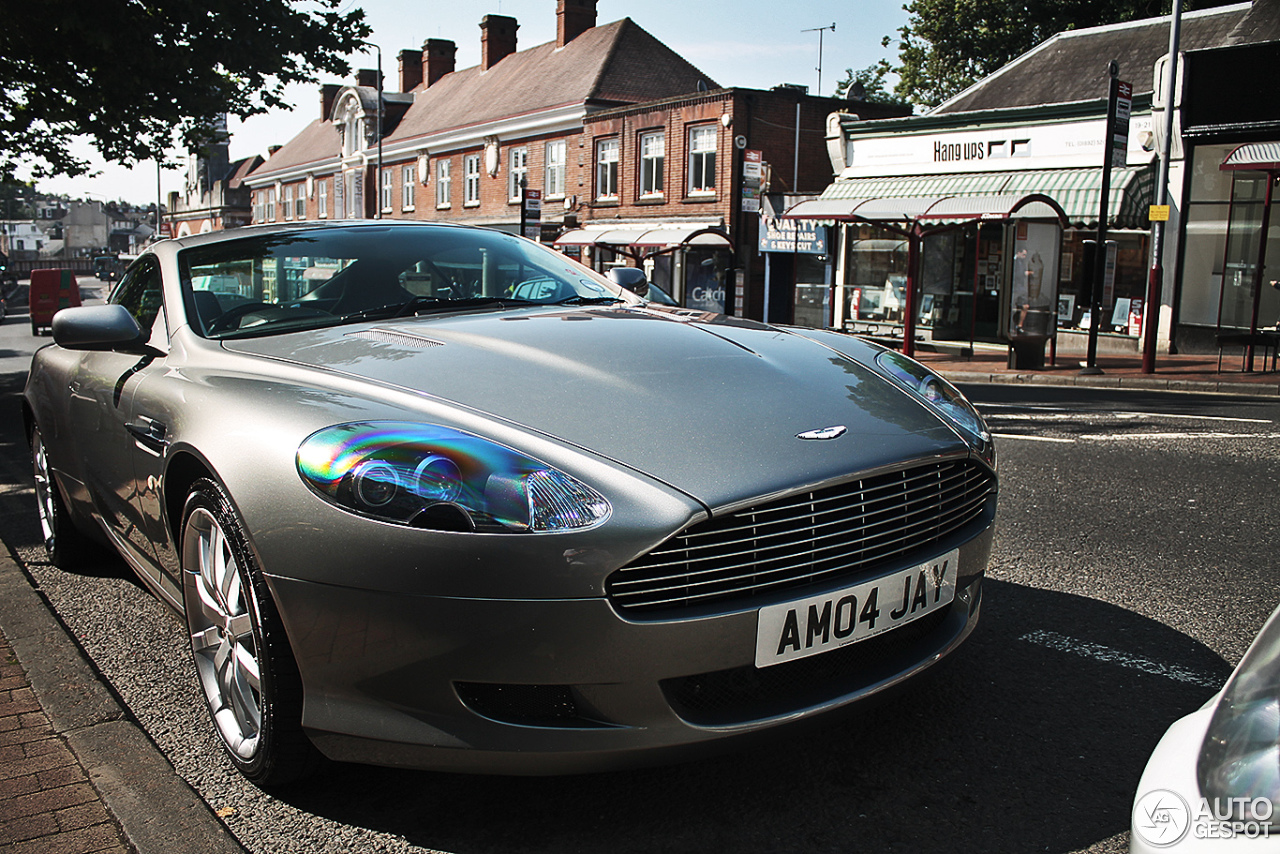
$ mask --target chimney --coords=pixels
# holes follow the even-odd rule
[[[557,47],[563,47],[580,35],[595,26],[597,17],[596,0],[557,0]]]
[[[277,144],[268,146],[268,159],[276,154],[283,146]]]
[[[482,31],[481,50],[481,64],[482,70],[490,69],[507,56],[515,52],[517,42],[516,31],[519,26],[515,18],[498,15],[485,15],[480,25]]]
[[[341,88],[338,84],[326,84],[321,86],[321,121],[327,121],[330,119],[336,97]]]
[[[356,85],[361,87],[376,88],[378,85],[378,71],[375,69],[358,69],[356,76]]]
[[[455,70],[456,45],[453,41],[444,39],[429,39],[423,45],[424,51],[425,81],[427,88],[433,85],[444,75],[451,73]]]
[[[405,49],[398,54],[399,68],[399,92],[409,92],[422,83],[423,77],[423,51]]]

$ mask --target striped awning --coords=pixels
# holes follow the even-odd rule
[[[1264,142],[1241,145],[1230,153],[1220,166],[1221,170],[1280,171],[1280,142]]]
[[[583,228],[567,231],[553,242],[554,246],[594,246],[616,250],[662,248],[669,249],[685,246],[698,246],[722,248],[730,248],[732,244],[728,237],[721,229],[700,225],[653,227],[641,225],[634,225],[629,227],[609,228]]]
[[[1062,207],[1070,226],[1093,227],[1097,225],[1102,179],[1102,168],[1057,169],[837,180],[829,185],[820,198],[809,203],[806,218],[822,219],[824,211],[834,221],[852,200],[932,197],[957,199],[952,205],[958,207],[981,205],[976,200],[965,203],[957,200],[991,197],[1023,197],[1030,194],[1040,194],[1048,197]],[[1150,165],[1112,169],[1108,208],[1109,227],[1146,229],[1148,209],[1154,198],[1155,168]],[[1032,211],[1019,212],[1022,217],[1038,215]],[[993,199],[991,207],[1000,207]]]
[[[824,222],[853,221],[892,224],[904,227],[914,224],[941,224],[980,220],[1001,220],[1030,218],[1063,220],[1064,214],[1056,202],[1040,193],[1018,194],[861,197],[802,201],[783,214],[784,219],[820,220]]]

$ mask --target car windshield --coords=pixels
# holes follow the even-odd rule
[[[630,302],[638,300],[559,252],[502,232],[446,226],[391,224],[372,226],[357,225],[270,233],[185,249],[180,256],[184,295],[192,327],[206,337],[217,339],[269,335],[334,324],[443,312],[495,310],[532,305]]]

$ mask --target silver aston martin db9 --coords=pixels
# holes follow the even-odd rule
[[[158,596],[185,615],[197,674],[218,735],[239,770],[260,786],[280,785],[331,759],[436,769],[536,774],[573,772],[670,759],[850,707],[930,666],[956,648],[975,626],[992,540],[997,484],[992,443],[982,419],[954,387],[897,353],[836,332],[780,327],[650,303],[553,250],[511,235],[468,227],[375,221],[237,230],[158,243],[132,265],[105,304],[58,312],[51,344],[36,353],[23,399],[46,549],[53,564],[70,567],[109,543]]]

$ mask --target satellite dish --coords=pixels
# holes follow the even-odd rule
[[[701,79],[697,81],[696,87],[696,91],[700,92],[704,92],[708,91],[708,87],[706,82]]]

